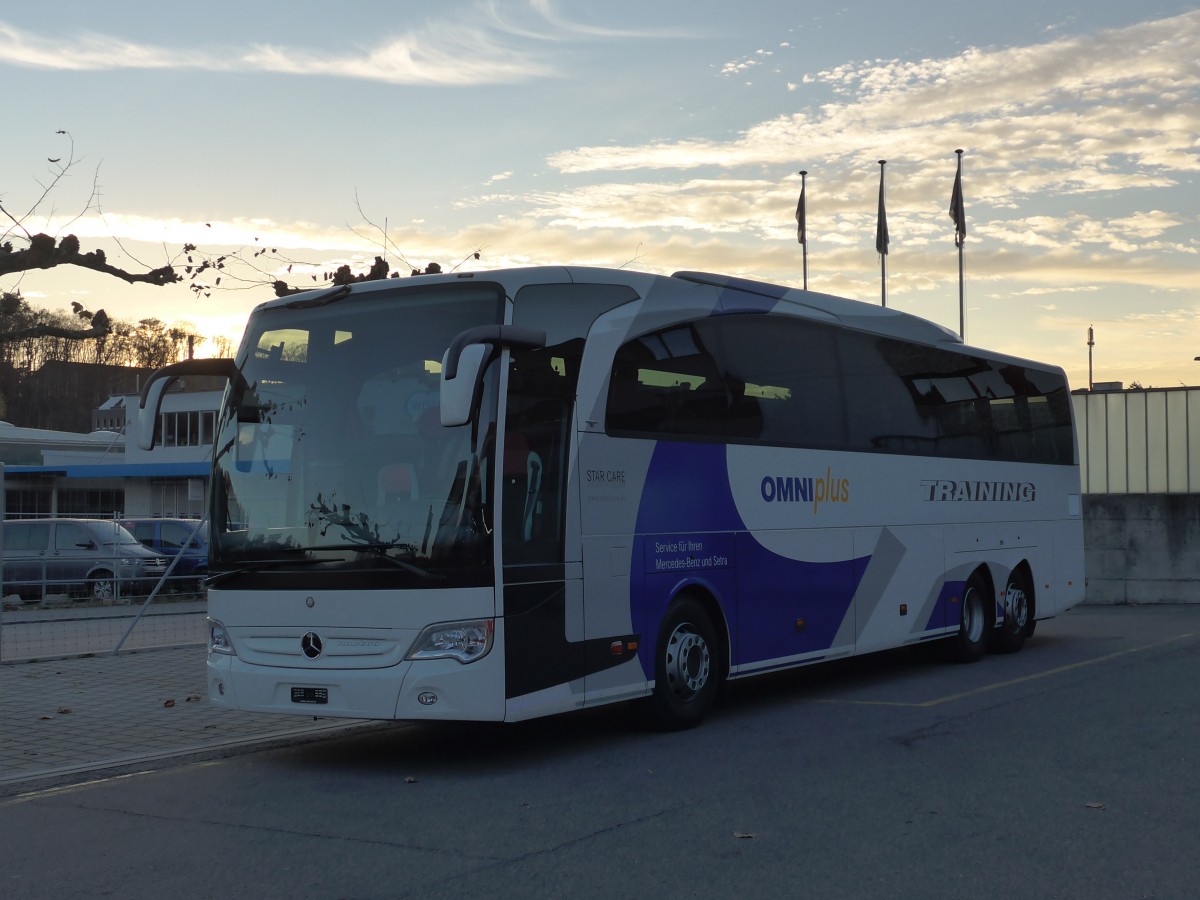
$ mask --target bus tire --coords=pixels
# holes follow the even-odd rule
[[[979,660],[987,649],[994,619],[994,602],[990,598],[986,582],[976,571],[968,579],[964,587],[960,608],[959,632],[948,641],[948,653],[951,660],[960,663],[970,663]]]
[[[1032,633],[1034,622],[1033,597],[1026,578],[1021,570],[1014,570],[1007,578],[1004,595],[1004,621],[992,634],[992,650],[1003,653],[1017,652]]]
[[[663,730],[675,731],[693,727],[701,722],[713,704],[723,679],[723,670],[714,627],[708,614],[695,598],[684,596],[671,606],[662,624],[655,654],[655,685],[652,695],[646,699],[644,709],[653,725]]]

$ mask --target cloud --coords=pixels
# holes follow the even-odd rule
[[[478,0],[442,19],[434,18],[361,51],[340,54],[327,47],[303,48],[264,43],[207,50],[140,44],[97,33],[37,35],[0,22],[0,63],[27,68],[79,71],[126,69],[189,69],[209,71],[261,71],[303,76],[329,76],[400,84],[461,86],[520,82],[558,75],[559,69],[546,48],[557,44],[617,38],[684,37],[684,32],[645,32],[605,28],[572,21],[560,13],[554,0],[531,0],[524,4],[501,4],[495,0]]]
[[[1163,181],[1163,172],[1200,172],[1195,136],[1200,129],[1200,53],[1200,10],[1175,17],[1036,45],[993,50],[969,49],[954,57],[916,61],[890,60],[846,64],[802,77],[810,101],[823,91],[831,96],[830,102],[752,125],[733,140],[658,141],[640,145],[579,147],[552,155],[549,164],[566,173],[770,165],[802,155],[807,160],[839,165],[874,154],[920,160],[966,145],[971,163],[980,173],[1000,174],[1016,165],[1041,164],[1067,191],[1103,189],[1117,177],[1113,162],[1128,160],[1143,168],[1142,177]],[[722,72],[736,75],[755,60],[751,57],[726,64]]]

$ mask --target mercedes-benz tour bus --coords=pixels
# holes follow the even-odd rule
[[[702,719],[722,682],[778,669],[937,640],[959,661],[1019,649],[1041,620],[1080,602],[1084,588],[1080,485],[1067,380],[1059,368],[965,346],[952,331],[902,312],[804,290],[691,271],[668,277],[599,268],[543,267],[358,283],[266,302],[253,310],[237,359],[188,361],[159,371],[143,391],[138,442],[150,448],[163,390],[179,375],[220,372],[230,379],[217,426],[211,493],[208,686],[214,704],[250,711],[383,719],[517,720],[635,698],[665,727],[686,727]]]

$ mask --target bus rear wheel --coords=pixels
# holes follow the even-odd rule
[[[983,578],[976,572],[971,575],[965,584],[961,603],[959,632],[948,641],[949,655],[952,661],[962,663],[975,662],[982,657],[987,648],[994,618],[994,603],[990,600],[987,586]]]
[[[1004,619],[1002,625],[992,634],[992,649],[1001,653],[1012,653],[1020,650],[1027,638],[1032,634],[1034,624],[1033,611],[1033,598],[1026,579],[1021,571],[1014,571],[1008,575],[1004,595]]]
[[[680,730],[698,725],[712,706],[722,680],[722,665],[716,642],[716,633],[710,618],[699,602],[689,597],[683,597],[672,606],[663,622],[655,654],[655,685],[653,693],[646,701],[646,710],[653,724],[665,730]]]

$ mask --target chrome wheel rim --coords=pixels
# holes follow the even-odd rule
[[[1005,600],[1005,615],[1006,623],[1013,630],[1023,629],[1028,623],[1028,599],[1024,590],[1015,584],[1010,583],[1006,591]]]
[[[682,699],[689,699],[704,688],[709,679],[711,671],[711,654],[706,641],[689,623],[680,623],[672,633],[667,643],[665,662],[665,673],[672,693]]]
[[[962,627],[966,639],[973,644],[982,640],[985,627],[985,617],[981,597],[977,591],[969,589],[964,598]]]

